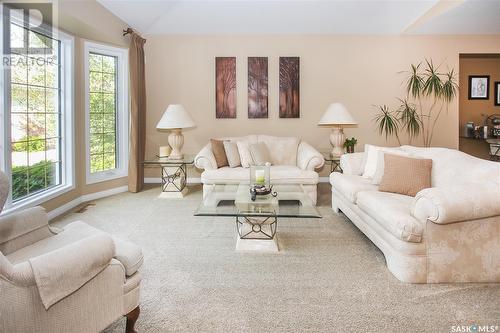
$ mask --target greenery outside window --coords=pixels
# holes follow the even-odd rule
[[[85,61],[86,113],[86,154],[87,184],[94,183],[127,176],[128,169],[128,65],[127,50],[100,44],[85,42]]]
[[[72,121],[73,101],[73,38],[50,27],[39,28],[35,31],[23,25],[23,21],[13,16],[7,30],[1,35],[7,37],[6,49],[2,49],[3,60],[0,84],[3,88],[0,95],[4,107],[0,111],[2,136],[0,134],[0,167],[11,179],[11,189],[5,209],[11,211],[43,202],[72,189],[74,184],[73,159],[73,125]]]

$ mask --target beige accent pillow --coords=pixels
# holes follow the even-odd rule
[[[249,145],[247,142],[241,141],[237,141],[236,143],[239,154],[242,167],[247,168],[251,167],[250,166],[255,164],[252,158],[252,156],[249,149]]]
[[[263,165],[267,163],[271,163],[272,161],[270,155],[269,150],[266,144],[262,142],[258,143],[249,145],[249,147],[252,158],[256,165]]]
[[[384,159],[384,155],[389,154],[401,156],[410,157],[411,155],[410,153],[400,150],[391,150],[390,152],[383,150],[379,150],[378,152],[376,170],[371,183],[375,185],[379,185],[381,181],[384,174],[384,165],[385,167]]]
[[[210,139],[211,144],[212,148],[212,151],[214,155],[216,162],[218,168],[224,167],[229,165],[224,147],[223,141],[212,139]]]
[[[431,187],[432,159],[426,159],[412,158],[388,154],[384,154],[384,173],[379,187],[379,191],[397,193],[410,196],[414,196],[423,189]]]
[[[229,167],[233,168],[236,167],[241,166],[240,154],[239,153],[236,142],[224,141],[223,143]]]

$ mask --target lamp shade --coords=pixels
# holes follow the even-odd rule
[[[182,105],[178,104],[171,104],[166,109],[156,127],[158,129],[177,129],[194,127],[195,124],[191,117],[187,112]]]
[[[345,106],[341,103],[331,103],[317,125],[322,126],[346,125],[357,125],[356,121],[349,112]]]

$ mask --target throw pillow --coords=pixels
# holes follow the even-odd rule
[[[365,145],[365,150],[363,158],[363,166],[364,164],[362,178],[373,178],[375,174],[377,168],[378,150],[382,150],[390,152],[391,151],[399,151],[399,148],[394,148],[382,147],[366,144]]]
[[[375,173],[372,179],[372,184],[377,185],[379,185],[381,181],[384,174],[384,169],[385,165],[384,160],[384,155],[387,154],[410,157],[411,155],[410,153],[400,150],[394,150],[394,149],[389,152],[385,150],[378,150],[376,169]]]
[[[228,166],[228,162],[226,154],[224,148],[223,141],[212,139],[210,139],[211,144],[213,153],[216,161],[217,167],[219,168],[223,167]]]
[[[252,165],[254,165],[254,161],[253,160],[250,152],[248,143],[243,141],[237,141],[236,143],[239,154],[242,167],[247,168],[248,168]]]
[[[431,187],[432,159],[423,159],[400,156],[388,154],[384,154],[384,173],[379,187],[379,191],[397,193],[410,196],[414,196],[423,189]]]
[[[263,165],[267,163],[271,163],[271,159],[269,151],[265,143],[261,142],[260,143],[254,144],[249,145],[250,151],[252,158],[256,165]]]
[[[241,165],[240,155],[237,146],[236,142],[224,141],[223,143],[228,163],[231,168],[237,167]]]

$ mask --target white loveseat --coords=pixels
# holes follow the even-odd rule
[[[319,178],[318,174],[315,169],[322,167],[324,163],[324,158],[315,148],[295,137],[280,137],[264,135],[248,135],[250,136],[221,138],[219,140],[226,140],[234,142],[239,141],[243,141],[252,144],[261,142],[265,143],[270,153],[272,166],[270,171],[271,181],[274,184],[301,184],[315,205],[317,198],[317,186]],[[249,168],[237,167],[232,168],[228,167],[217,168],[216,161],[209,142],[198,154],[195,158],[194,162],[196,167],[204,170],[201,176],[201,180],[203,184],[203,193],[204,197],[209,193],[214,184],[235,184],[245,182],[249,182]]]
[[[384,253],[388,269],[401,281],[415,283],[472,282],[500,282],[500,163],[482,160],[456,150],[441,148],[420,148],[402,145],[401,149],[415,156],[432,159],[432,188],[422,190],[414,197],[378,191],[378,186],[372,184],[371,180],[362,177],[363,153],[342,155],[341,166],[344,173],[331,173],[330,180],[332,187],[332,208],[337,212],[341,211]]]

